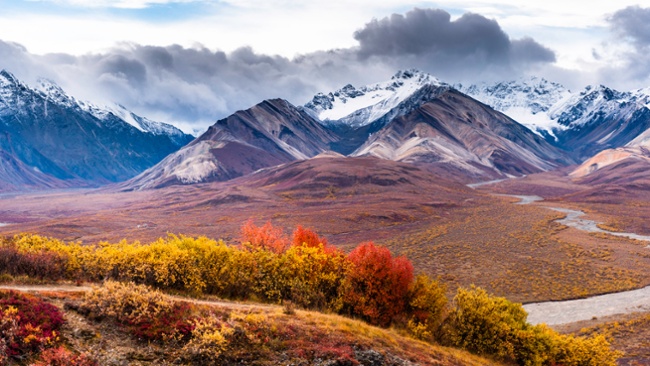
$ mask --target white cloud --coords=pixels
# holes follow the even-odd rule
[[[34,2],[46,2],[71,6],[91,8],[109,8],[132,9],[143,9],[153,5],[176,3],[186,3],[204,1],[206,0],[28,0]]]

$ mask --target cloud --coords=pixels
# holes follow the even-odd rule
[[[469,73],[476,76],[484,72],[499,72],[505,75],[524,65],[539,63],[551,63],[555,61],[555,55],[553,51],[541,45],[531,38],[511,40],[496,21],[473,13],[467,13],[455,20],[451,20],[451,15],[444,10],[436,9],[421,9],[415,8],[404,15],[396,14],[379,20],[374,19],[353,35],[359,43],[358,56],[364,60],[373,57],[415,61],[421,66],[435,71],[443,76],[454,78]]]
[[[602,52],[611,54],[613,49],[615,53],[610,59],[610,64],[600,70],[600,78],[605,82],[623,88],[637,87],[641,85],[648,86],[650,82],[650,8],[643,8],[639,6],[630,6],[615,12],[606,18],[615,37],[613,41],[606,45]]]
[[[640,49],[645,49],[650,46],[650,8],[642,8],[639,6],[631,6],[616,12],[607,18],[614,31],[632,42],[637,47]]]
[[[76,97],[95,101],[120,103],[147,117],[177,124],[187,131],[197,128],[205,128],[216,120],[270,98],[285,98],[295,104],[306,103],[316,92],[333,90],[349,83],[360,85],[387,79],[399,69],[419,68],[450,82],[464,81],[499,76],[510,78],[537,65],[553,64],[556,54],[531,38],[511,39],[495,21],[470,12],[454,20],[445,10],[415,9],[403,15],[397,13],[382,19],[374,19],[352,35],[359,44],[347,48],[306,53],[292,58],[255,52],[251,47],[242,47],[230,52],[210,49],[200,44],[190,47],[177,45],[163,46],[149,46],[131,43],[122,43],[104,52],[77,56],[62,54],[32,55],[23,46],[0,41],[0,68],[6,68],[22,77],[45,76],[57,82]]]

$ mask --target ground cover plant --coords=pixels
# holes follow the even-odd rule
[[[97,365],[92,359],[82,354],[75,354],[61,346],[61,328],[64,323],[64,317],[59,308],[37,297],[13,291],[0,291],[0,365],[23,364],[28,361],[34,361],[33,365],[63,365],[84,366]]]

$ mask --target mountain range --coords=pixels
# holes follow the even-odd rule
[[[141,117],[121,106],[101,107],[78,100],[67,94],[58,85],[42,78],[34,88],[19,80],[5,69],[0,74],[0,153],[2,157],[3,183],[1,189],[5,190],[89,186],[96,186],[129,179],[194,139],[171,125],[152,121]]]
[[[517,81],[466,86],[457,85],[458,89],[477,99],[510,116],[542,136],[550,143],[560,148],[573,158],[579,161],[587,159],[605,149],[621,147],[631,142],[650,128],[650,89],[642,89],[629,92],[620,92],[602,85],[596,86],[589,86],[577,93],[573,93],[559,84],[538,78],[531,78]]]
[[[595,159],[588,167],[577,167],[583,176],[621,159],[647,157],[650,138],[650,89],[621,92],[602,86],[588,87],[578,93],[541,78],[467,86],[447,84],[428,74],[406,69],[395,74],[390,80],[360,87],[349,84],[335,91],[317,94],[302,107],[281,99],[267,100],[218,121],[196,139],[167,124],[151,121],[120,106],[101,107],[72,98],[53,82],[42,80],[32,88],[5,71],[0,72],[0,173],[4,178],[0,190],[89,186],[118,182],[122,190],[138,190],[177,185],[229,180],[271,168],[280,169],[288,163],[324,155],[342,157],[367,157],[409,164],[464,183],[543,172]],[[596,154],[616,148],[617,153]]]
[[[328,94],[318,94],[304,106],[297,107],[284,100],[265,101],[245,111],[240,111],[214,124],[204,135],[155,166],[123,185],[124,189],[141,189],[166,186],[171,183],[190,183],[226,180],[262,169],[295,160],[309,158],[330,150],[345,156],[356,157],[370,156],[381,159],[414,164],[464,180],[468,180],[527,174],[551,169],[574,162],[558,149],[533,132],[501,113],[461,93],[450,86],[429,75],[415,71],[399,71],[389,81],[359,88],[349,85]]]

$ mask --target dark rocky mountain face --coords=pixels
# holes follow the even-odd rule
[[[64,181],[29,167],[5,151],[0,150],[0,192],[8,192],[26,190],[53,189],[66,188],[74,186],[84,186],[84,182]]]
[[[187,184],[212,181],[222,181],[248,174],[260,169],[298,160],[307,159],[326,151],[339,139],[335,134],[328,130],[302,110],[281,99],[265,101],[245,111],[239,111],[227,118],[218,121],[201,136],[179,151],[165,158],[162,162],[122,185],[123,190],[140,189],[161,187],[173,184]]]
[[[6,71],[1,71],[0,76],[0,147],[6,164],[18,162],[28,170],[51,176],[55,180],[83,182],[88,185],[97,185],[125,180],[134,176],[163,159],[167,155],[177,150],[184,144],[192,140],[192,136],[186,135],[175,129],[169,134],[160,131],[156,133],[142,130],[137,128],[111,113],[105,113],[101,119],[85,109],[71,97],[50,94],[28,87]],[[25,180],[32,180],[25,175]]]

